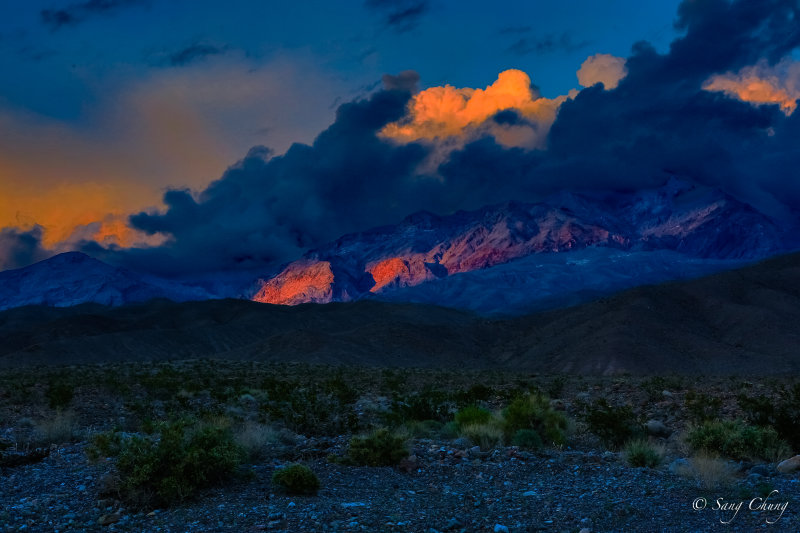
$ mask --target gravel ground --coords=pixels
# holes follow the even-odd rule
[[[778,474],[773,465],[735,465],[739,471],[729,489],[699,489],[696,482],[672,472],[670,463],[654,469],[628,467],[616,453],[566,450],[530,454],[510,447],[487,452],[457,448],[452,442],[417,441],[413,450],[417,460],[406,469],[345,466],[322,458],[329,452],[341,451],[339,444],[329,443],[329,449],[296,450],[303,455],[319,457],[305,461],[318,475],[323,485],[317,496],[289,496],[273,492],[269,481],[273,470],[288,461],[273,460],[252,466],[254,475],[204,493],[193,502],[165,510],[141,511],[121,508],[120,502],[98,497],[105,477],[114,468],[111,462],[90,463],[84,454],[85,442],[54,448],[50,456],[39,463],[4,469],[0,475],[0,531],[262,531],[318,532],[322,531],[487,532],[516,532],[539,531],[573,532],[800,531],[800,474]],[[764,486],[775,492],[767,502],[789,502],[784,513],[747,510],[751,500],[764,492]],[[744,502],[739,512],[713,510],[716,505]],[[706,498],[706,509],[693,510],[697,498]]]

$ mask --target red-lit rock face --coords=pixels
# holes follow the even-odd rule
[[[290,305],[309,302],[320,303],[329,303],[333,298],[332,286],[335,279],[329,261],[298,261],[290,265],[277,276],[267,281],[260,289],[252,299],[257,302]]]
[[[436,277],[426,265],[426,262],[436,262],[432,259],[427,260],[422,254],[411,254],[404,257],[392,257],[366,266],[366,272],[370,273],[375,281],[375,285],[369,289],[371,293],[379,293],[382,289],[408,287],[418,285]]]
[[[661,188],[617,198],[616,203],[588,196],[562,196],[549,203],[511,203],[443,216],[422,212],[414,214],[395,226],[385,226],[361,233],[346,235],[286,267],[282,273],[266,282],[254,297],[256,301],[286,304],[355,300],[373,293],[391,297],[394,291],[416,286],[444,277],[485,269],[537,254],[564,253],[592,247],[606,247],[625,250],[674,250],[700,257],[738,258],[756,255],[760,249],[778,249],[780,243],[770,222],[751,208],[719,192],[671,182]],[[755,228],[745,234],[738,228]]]

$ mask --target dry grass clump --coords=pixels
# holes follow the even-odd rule
[[[695,480],[699,487],[706,489],[716,489],[732,486],[734,479],[734,467],[727,461],[716,456],[701,453],[688,459],[687,463],[678,468],[677,474]]]
[[[279,445],[286,437],[285,433],[270,425],[251,421],[248,421],[234,432],[234,439],[237,445],[241,447],[250,458],[255,459],[268,455],[269,449]]]
[[[43,419],[35,423],[33,432],[34,440],[39,444],[45,445],[56,444],[60,444],[73,441],[78,435],[78,427],[75,415],[72,411],[57,411],[52,417]]]

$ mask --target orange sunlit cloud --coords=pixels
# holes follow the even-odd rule
[[[743,68],[737,73],[727,73],[709,78],[703,85],[703,89],[710,91],[720,91],[728,95],[753,104],[778,104],[786,115],[790,115],[798,107],[796,102],[800,97],[800,63],[787,58],[775,65],[770,67],[764,59],[755,65]]]
[[[602,82],[606,90],[611,90],[617,87],[620,80],[624,78],[627,74],[626,59],[608,54],[596,54],[589,57],[582,63],[581,68],[577,71],[577,76],[580,84],[585,87],[590,87],[600,82]]]
[[[388,125],[381,131],[382,135],[399,142],[428,141],[470,137],[479,131],[493,134],[500,144],[511,147],[540,148],[544,146],[547,132],[554,121],[559,105],[575,93],[551,99],[542,97],[525,72],[513,68],[500,73],[496,81],[484,89],[458,88],[448,85],[426,89],[415,95],[409,104],[407,117]],[[501,125],[489,120],[497,113],[506,110],[514,110],[531,124],[525,125]]]

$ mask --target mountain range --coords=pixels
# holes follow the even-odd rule
[[[688,279],[731,268],[797,248],[794,233],[760,212],[721,191],[672,179],[659,188],[629,193],[603,191],[557,194],[537,203],[510,202],[442,216],[427,212],[414,213],[397,224],[346,235],[262,276],[242,281],[247,289],[233,291],[227,283],[212,285],[194,280],[169,280],[112,266],[76,252],[63,254],[22,269],[0,272],[0,310],[30,305],[65,307],[91,302],[114,306],[162,298],[178,302],[236,297],[263,303],[289,305],[374,300],[431,304],[475,311],[486,316],[516,315],[581,303],[633,287],[670,280]]]
[[[263,361],[475,369],[504,368],[527,372],[596,374],[793,375],[800,371],[800,252],[769,259],[757,264],[696,279],[635,288],[579,305],[517,317],[489,318],[467,311],[420,304],[396,303],[369,300],[321,305],[279,306],[232,299],[177,303],[163,299],[117,307],[89,304],[63,308],[29,306],[0,312],[0,366],[213,358]]]

